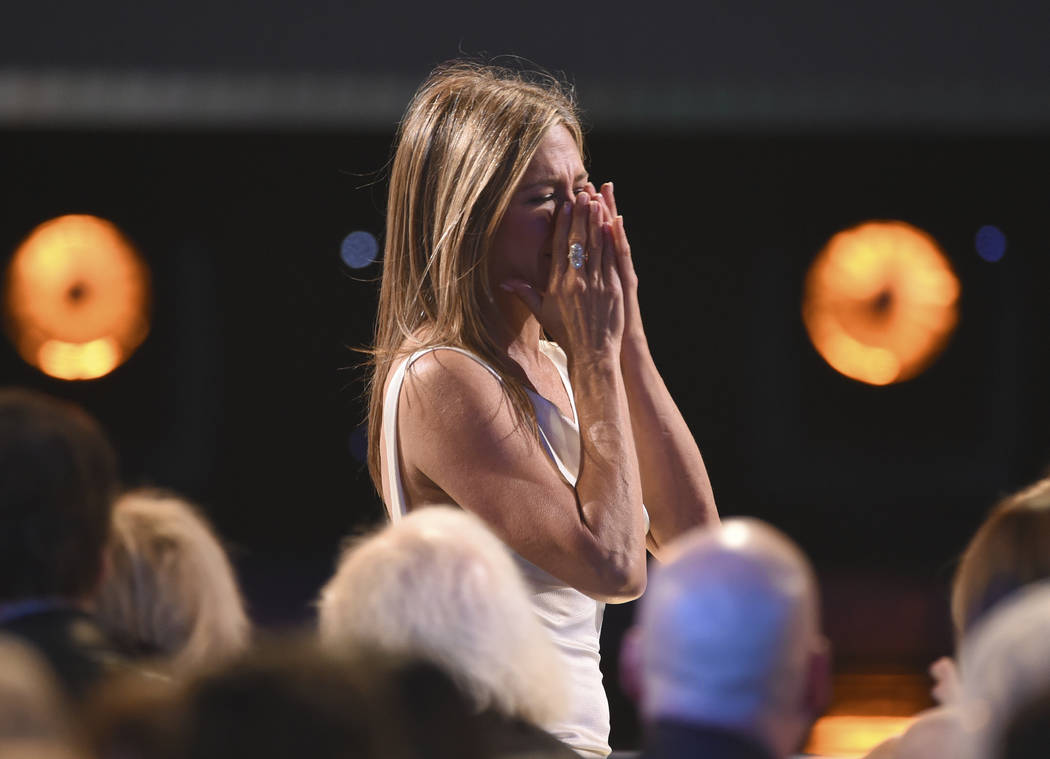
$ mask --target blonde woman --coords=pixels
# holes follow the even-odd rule
[[[167,660],[176,675],[182,675],[216,663],[242,650],[247,644],[251,629],[234,573],[223,548],[202,515],[186,501],[168,493],[140,490],[123,495],[115,504],[112,518],[107,570],[96,603],[96,617],[113,639],[133,654]]]
[[[610,182],[597,191],[584,168],[582,132],[571,96],[551,78],[458,62],[439,67],[419,88],[401,123],[391,173],[384,260],[370,391],[369,458],[371,473],[393,520],[428,504],[451,503],[477,514],[514,553],[531,588],[534,609],[554,639],[568,682],[569,705],[554,734],[581,753],[608,754],[608,707],[600,678],[598,644],[604,603],[629,601],[645,590],[647,545],[653,552],[689,528],[717,520],[710,484],[698,447],[654,365],[643,329],[631,252]]]

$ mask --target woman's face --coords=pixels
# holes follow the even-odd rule
[[[551,262],[551,242],[556,211],[566,201],[571,200],[583,189],[588,177],[574,139],[566,127],[558,124],[548,130],[520,182],[513,192],[508,206],[494,237],[489,263],[490,283],[496,293],[499,284],[510,279],[521,279],[540,291],[545,290],[548,282]]]

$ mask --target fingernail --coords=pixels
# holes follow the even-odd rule
[[[513,288],[509,285],[506,283],[500,283],[499,288],[507,292],[514,292]]]

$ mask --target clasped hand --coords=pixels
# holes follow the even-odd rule
[[[556,210],[551,245],[552,259],[549,280],[543,293],[520,281],[504,282],[504,288],[516,294],[537,318],[544,329],[566,352],[573,362],[593,362],[609,358],[618,359],[624,338],[642,335],[637,296],[637,279],[622,219],[617,213],[612,183],[606,183],[599,192],[589,182],[573,201],[566,201]],[[575,243],[583,245],[585,259],[577,269],[570,260],[570,246]]]

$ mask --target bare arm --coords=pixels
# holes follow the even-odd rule
[[[572,238],[586,241],[590,260],[582,270],[569,270],[564,253],[554,256],[550,285],[544,295],[512,285],[565,347],[581,433],[581,465],[575,489],[565,482],[530,430],[517,425],[497,380],[468,356],[441,350],[422,358],[407,379],[401,400],[400,436],[405,462],[464,508],[478,513],[515,552],[577,589],[602,601],[622,601],[639,596],[645,586],[645,545],[641,483],[620,356],[623,324],[623,304],[614,255],[603,256],[612,238],[603,232],[597,205],[582,198],[571,213]],[[568,250],[570,212],[559,213],[553,240],[556,250]]]
[[[625,303],[625,327],[621,355],[621,363],[628,399],[633,433],[638,455],[644,502],[651,516],[649,547],[659,559],[660,548],[690,528],[718,522],[718,516],[711,485],[699,448],[653,361],[643,327],[638,300],[638,282],[621,216],[617,216],[612,184],[606,183],[599,194],[607,217],[612,219],[612,232]]]
[[[624,345],[622,361],[634,439],[637,449],[644,502],[650,514],[649,549],[660,559],[660,548],[689,529],[701,525],[717,523],[719,519],[709,478],[697,444],[655,365],[643,336]]]

